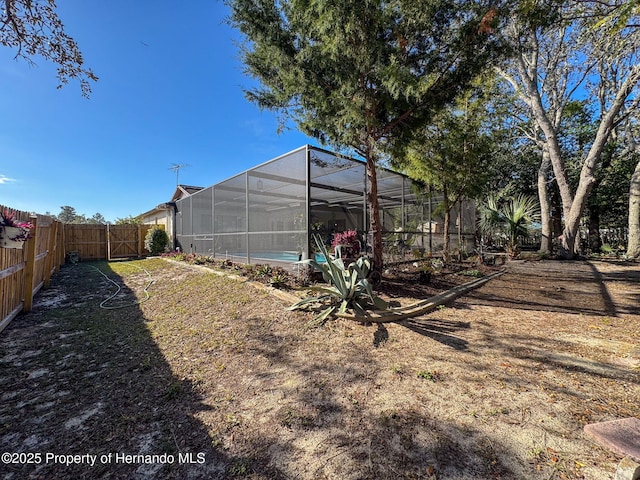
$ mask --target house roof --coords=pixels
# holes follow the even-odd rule
[[[150,210],[139,215],[138,214],[138,218],[143,218],[152,215],[156,214],[162,211],[165,211],[172,207],[173,204],[171,202],[167,202],[158,205]]]
[[[170,202],[174,202],[181,199],[189,196],[199,191],[204,189],[204,187],[185,185],[181,184],[177,186],[175,192],[171,198]]]
[[[175,201],[185,198],[199,191],[204,189],[204,187],[184,185],[177,185],[176,189],[170,201],[158,205],[150,210],[139,215],[139,217],[143,217],[157,213],[168,209],[172,207]]]

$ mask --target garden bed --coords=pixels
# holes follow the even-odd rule
[[[434,269],[431,260],[424,259],[397,263],[385,268],[382,282],[374,288],[377,295],[396,306],[405,306],[433,296],[472,280],[499,271],[502,267],[479,265],[477,261],[451,262],[447,266],[436,260]],[[251,265],[234,263],[228,260],[193,254],[173,253],[164,256],[164,258],[183,262],[192,265],[202,266],[230,276],[239,276],[248,280],[287,291],[298,296],[305,296],[308,286],[322,284],[322,277],[318,273],[310,275],[301,275],[292,268],[287,269],[266,264]],[[429,270],[429,281],[422,280],[425,269]]]

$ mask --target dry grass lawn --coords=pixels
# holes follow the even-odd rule
[[[0,336],[0,451],[43,454],[40,462],[0,464],[3,479],[62,478],[439,479],[610,479],[620,458],[589,441],[582,432],[584,424],[640,414],[640,264],[569,262],[513,262],[508,273],[436,312],[397,324],[367,325],[336,319],[317,329],[305,329],[309,315],[284,310],[287,304],[262,289],[185,265],[154,259],[144,261],[84,264],[65,267],[50,289],[40,293],[34,312],[18,317]],[[143,291],[151,278],[149,301],[120,309],[105,309],[98,306],[117,289],[95,267],[123,287],[121,292],[104,306],[111,307],[145,298]],[[97,454],[96,464],[64,463],[57,457],[45,462],[45,454]]]

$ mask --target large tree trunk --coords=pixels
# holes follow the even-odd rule
[[[562,207],[565,219],[565,228],[559,239],[558,254],[559,258],[573,258],[575,251],[575,239],[578,223],[575,228],[567,229],[568,220],[572,220],[571,224],[572,228],[575,220],[579,221],[582,208],[578,212],[574,210],[571,217],[571,212],[576,205],[575,199],[572,194],[555,126],[548,117],[536,83],[537,79],[526,77],[528,83],[527,88],[529,95],[527,101],[531,109],[536,122],[544,133],[545,145],[558,187],[562,203]]]
[[[565,223],[559,247],[559,257],[563,259],[573,259],[576,253],[576,241],[579,230],[580,221],[587,203],[590,194],[596,181],[594,174],[597,163],[600,158],[605,145],[608,140],[613,127],[613,121],[615,117],[610,110],[601,122],[595,139],[584,163],[582,168],[580,177],[573,203],[568,211],[564,210]]]
[[[559,254],[561,258],[573,258],[575,251],[575,243],[581,217],[590,193],[595,182],[594,172],[601,157],[602,152],[612,133],[616,118],[624,106],[626,100],[640,79],[640,65],[636,65],[632,70],[622,86],[618,89],[614,100],[608,110],[602,115],[595,138],[584,162],[574,200],[569,211],[565,210],[565,226],[562,237],[562,243]]]
[[[562,211],[561,202],[558,195],[557,189],[553,189],[550,193],[551,200],[552,218],[551,222],[552,224],[552,240],[557,239],[562,233],[563,226],[562,223]]]
[[[552,229],[551,206],[547,184],[547,177],[550,166],[550,160],[548,150],[543,146],[542,159],[538,172],[537,183],[541,214],[541,242],[539,252],[545,254],[551,253],[552,245]]]
[[[457,227],[458,243],[458,261],[462,263],[463,257],[463,248],[462,223],[462,199],[460,198],[457,203],[458,203]]]
[[[543,156],[545,151],[551,164],[562,201],[563,212],[568,212],[574,201],[570,186],[567,172],[555,125],[547,115],[545,108],[536,83],[537,80],[527,76],[527,88],[529,95],[526,100],[531,109],[536,122],[544,134],[545,144],[543,151]]]
[[[629,193],[628,243],[627,248],[627,256],[631,258],[640,258],[640,160],[635,169],[631,179]]]
[[[554,126],[547,116],[540,97],[535,89],[535,94],[531,100],[531,106],[537,123],[544,133],[546,142],[546,147],[556,180],[560,194],[565,221],[565,227],[562,234],[559,238],[558,257],[568,259],[575,257],[575,241],[581,213],[585,203],[580,203],[573,197],[569,183],[566,168],[562,156],[559,141]]]
[[[367,200],[370,212],[369,219],[370,229],[372,236],[373,270],[378,273],[382,272],[383,265],[382,242],[382,232],[380,222],[379,204],[377,184],[376,162],[371,149],[366,156],[366,171],[368,182]]]
[[[444,230],[443,253],[443,262],[448,263],[450,256],[450,235],[449,231],[451,214],[450,208],[446,208],[444,215]]]
[[[598,191],[605,175],[600,175],[594,183],[590,198],[588,204],[588,247],[591,252],[601,252],[602,242],[600,231],[600,218],[601,208],[598,197]],[[610,148],[604,155],[599,168],[604,171],[610,167],[614,158],[614,149]],[[611,134],[611,139],[613,143],[617,143],[617,135],[614,130]]]
[[[635,65],[629,72],[628,76],[615,92],[615,97],[608,106],[608,110],[602,111],[597,132],[590,149],[583,163],[578,186],[574,196],[571,190],[558,138],[559,116],[563,109],[558,105],[551,109],[545,108],[538,80],[538,52],[534,51],[531,58],[527,59],[524,55],[517,56],[518,69],[524,85],[521,97],[531,109],[534,119],[544,134],[544,140],[550,156],[551,163],[561,197],[565,224],[563,232],[559,238],[558,253],[559,258],[571,259],[575,256],[578,231],[581,217],[595,180],[594,173],[601,156],[602,151],[610,136],[616,119],[623,108],[627,99],[640,79],[640,65]],[[548,115],[555,113],[555,120]],[[512,85],[516,82],[511,79]]]

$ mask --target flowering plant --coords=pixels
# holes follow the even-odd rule
[[[0,239],[3,239],[3,234],[7,236],[9,240],[23,242],[32,237],[29,232],[34,226],[29,222],[23,222],[16,219],[15,214],[5,210],[4,212],[0,212]],[[18,229],[15,233],[9,234],[4,227],[10,227]]]
[[[332,247],[343,246],[349,247],[350,252],[347,252],[354,256],[358,255],[360,251],[360,242],[358,238],[358,233],[354,230],[349,230],[342,232],[338,232],[334,234],[332,243]]]

